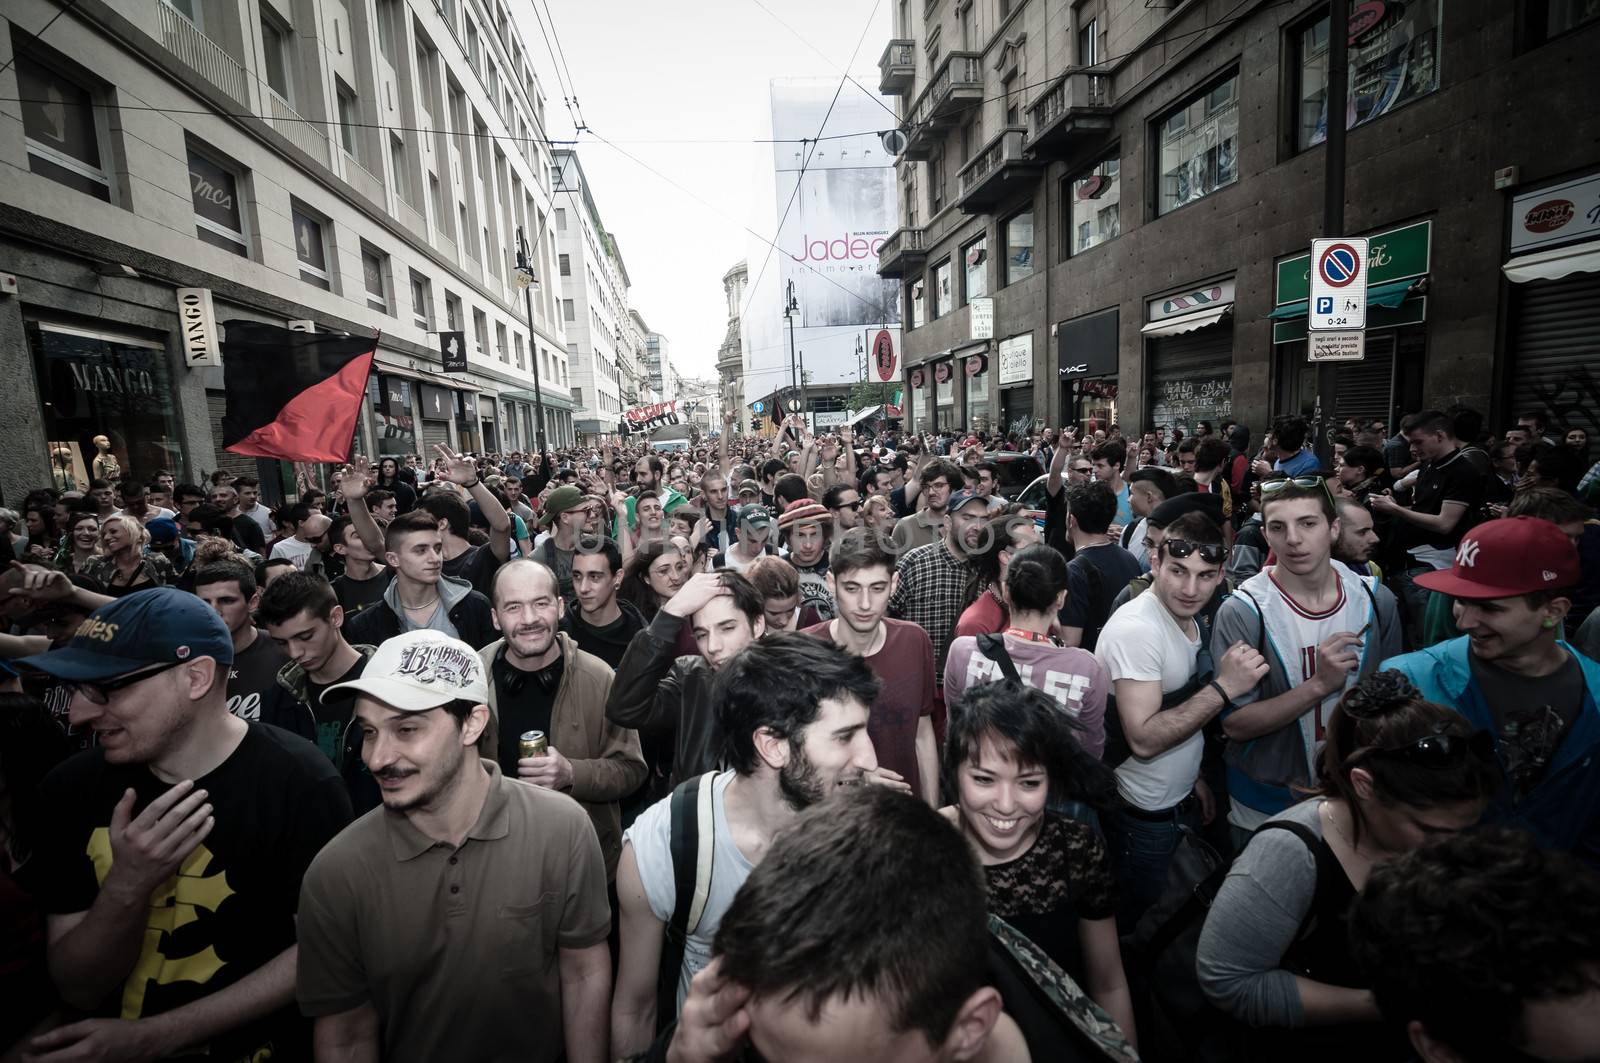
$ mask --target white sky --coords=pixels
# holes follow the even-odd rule
[[[877,61],[891,34],[892,0],[846,0],[759,0],[796,32],[790,32],[753,0],[702,0],[686,3],[633,0],[548,0],[586,122],[599,134],[695,194],[704,204],[601,143],[588,141],[577,148],[604,223],[617,239],[632,285],[629,299],[653,330],[666,334],[670,359],[683,375],[715,379],[716,354],[728,324],[721,276],[748,253],[746,224],[771,239],[776,205],[753,203],[756,167],[771,168],[771,145],[750,142],[770,135],[768,83],[774,77],[838,77],[865,29],[866,35],[851,69],[859,83],[876,93]],[[514,9],[548,99],[546,136],[566,140],[573,132],[530,0],[514,0]],[[689,139],[738,139],[744,143],[648,143]],[[880,112],[885,128],[893,122],[887,112]]]

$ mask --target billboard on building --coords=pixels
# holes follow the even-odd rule
[[[882,148],[877,132],[894,122],[878,100],[850,83],[837,95],[838,80],[780,79],[770,83],[770,105],[773,151],[770,170],[758,176],[770,191],[770,214],[759,196],[753,230],[775,234],[776,250],[762,240],[750,246],[751,282],[743,320],[746,403],[793,383],[803,361],[805,380],[814,387],[873,378],[873,344],[879,332],[888,329],[898,350],[900,316],[897,284],[876,274],[881,243],[897,228],[894,158]],[[790,280],[799,306],[794,324],[795,365],[791,365],[784,305]]]

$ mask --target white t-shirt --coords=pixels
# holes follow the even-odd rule
[[[271,558],[285,558],[291,561],[297,570],[304,570],[308,559],[314,549],[314,545],[291,537],[281,541],[274,545],[270,553]]]
[[[241,507],[241,514],[250,518],[260,526],[264,535],[270,538],[275,530],[271,511],[267,506],[257,503],[252,509],[245,509]]]
[[[716,777],[712,790],[714,833],[712,876],[706,905],[696,930],[687,937],[676,1000],[680,1009],[693,976],[710,963],[712,944],[721,919],[754,867],[735,844],[725,810],[725,792],[735,773],[727,770]],[[624,842],[631,845],[643,888],[653,914],[664,923],[670,922],[677,901],[671,853],[671,796],[667,796],[642,813],[624,834]]]
[[[1198,627],[1192,637],[1184,632],[1156,594],[1152,591],[1139,595],[1114,612],[1102,630],[1097,642],[1096,655],[1105,666],[1115,689],[1116,680],[1159,681],[1162,695],[1181,689],[1191,678],[1200,646]],[[1149,759],[1131,756],[1115,768],[1120,793],[1132,806],[1149,811],[1165,810],[1180,802],[1192,791],[1199,772],[1204,742],[1199,731],[1172,748]]]

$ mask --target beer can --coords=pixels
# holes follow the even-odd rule
[[[547,755],[548,743],[546,734],[538,730],[531,730],[521,734],[519,741],[519,758],[541,757]]]

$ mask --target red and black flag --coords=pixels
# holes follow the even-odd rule
[[[350,460],[352,443],[378,339],[294,331],[280,326],[245,320],[225,321],[225,339],[222,345],[227,408],[222,423],[224,449],[238,454],[295,461],[344,463]]]

